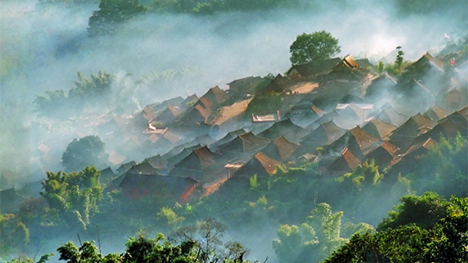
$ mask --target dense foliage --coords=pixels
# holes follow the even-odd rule
[[[89,19],[89,25],[88,32],[90,36],[102,35],[115,33],[119,27],[126,21],[131,19],[136,16],[144,13],[146,9],[145,7],[140,5],[138,0],[101,0],[98,11],[93,12],[93,15]]]
[[[304,64],[308,62],[324,60],[328,59],[337,53],[341,52],[341,48],[338,44],[338,39],[334,38],[330,33],[323,30],[324,31],[319,31],[309,34],[304,33],[297,36],[296,40],[294,41],[290,47],[290,51],[291,55],[290,59],[292,64],[295,65]]]
[[[88,106],[93,106],[102,105],[110,96],[111,90],[111,86],[115,78],[115,76],[99,70],[98,74],[91,74],[91,79],[87,79],[82,72],[77,72],[78,80],[74,83],[75,85],[66,93],[63,89],[57,90],[46,91],[46,95],[37,95],[33,103],[35,107],[35,111],[39,113],[39,115],[44,116],[61,118],[66,117],[73,116],[79,113]]]
[[[68,145],[62,156],[62,162],[67,171],[76,171],[84,168],[84,167],[93,165],[95,166],[102,167],[105,163],[105,145],[98,136],[91,135],[78,139],[80,140],[75,139]]]
[[[103,189],[100,187],[99,180],[100,172],[93,167],[87,167],[79,173],[73,172],[68,174],[60,172],[54,173],[48,171],[47,176],[42,183],[44,191],[40,193],[46,200],[49,205],[46,211],[46,215],[50,215],[49,219],[51,224],[56,224],[60,226],[64,226],[71,229],[78,227],[78,229],[86,229],[90,222],[92,216],[99,211],[99,203],[102,198],[102,193]]]
[[[428,228],[422,228],[414,224],[405,224],[411,221],[400,221],[400,225],[395,221],[394,228],[389,228],[386,230],[375,233],[355,234],[348,243],[336,251],[324,262],[329,263],[348,262],[467,262],[468,258],[468,198],[462,198],[452,197],[450,201],[445,207],[445,215],[436,222],[429,225],[424,225]],[[433,212],[430,207],[426,206],[419,209],[412,214],[418,222],[426,221],[425,216]],[[435,197],[439,203],[445,203],[446,201],[436,197],[432,194],[426,194],[419,199],[426,199],[430,196]],[[407,202],[409,197],[405,197],[403,206],[407,206]],[[404,213],[409,213],[403,209],[400,217],[405,217]]]

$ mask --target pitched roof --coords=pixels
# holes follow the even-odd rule
[[[402,141],[405,142],[410,142],[411,140],[433,128],[437,123],[422,115],[418,113],[410,118],[403,124],[393,131],[389,139],[397,144]]]
[[[280,138],[274,140],[273,143],[278,147],[279,153],[281,157],[281,160],[284,160],[290,156],[299,146],[298,144],[293,143],[289,141],[285,138],[284,137],[280,137]]]
[[[359,67],[359,63],[356,62],[351,56],[347,55],[343,58],[343,60],[342,61],[344,65],[346,65],[348,68],[353,69],[357,68]]]
[[[235,80],[229,83],[226,84],[229,85],[229,91],[248,93],[254,93],[255,91],[255,87],[259,84],[265,80],[261,77],[256,77],[250,76],[252,77],[248,77],[240,79]]]
[[[338,64],[341,60],[341,59],[337,57],[331,59],[320,61],[313,61],[305,64],[292,66],[287,72],[286,75],[289,76],[295,71],[299,73],[302,78],[307,78],[318,75],[323,74],[329,73],[333,68],[336,64]]]
[[[267,145],[270,141],[269,139],[258,137],[251,132],[239,135],[231,141],[221,145],[218,145],[218,149],[222,152],[231,152],[236,153],[247,152],[253,150],[259,150]]]
[[[357,166],[361,164],[361,161],[347,148],[345,148],[341,153],[341,155],[329,166],[329,170],[334,171],[353,171]]]
[[[373,104],[362,104],[358,105],[353,103],[348,103],[350,104],[337,104],[335,109],[338,114],[348,119],[351,119],[358,123],[360,123],[364,121],[369,113],[373,108]]]
[[[217,164],[217,154],[213,153],[209,148],[205,146],[194,150],[190,154],[175,165],[176,167],[196,170],[200,170],[205,169],[214,165]]]
[[[280,166],[281,164],[280,162],[273,159],[267,156],[261,152],[260,152],[255,155],[255,159],[257,159],[262,165],[267,172],[267,173],[271,175],[276,173],[276,166]]]
[[[342,128],[349,128],[353,127],[357,124],[360,123],[360,119],[356,115],[354,119],[350,118],[347,118],[339,114],[334,110],[332,111],[327,113],[305,128],[308,129],[315,129],[319,125],[327,122],[332,121],[337,125]]]
[[[223,102],[227,99],[227,95],[225,91],[221,90],[218,86],[214,86],[216,87],[211,88],[208,92],[203,95],[202,98],[205,98],[216,104],[222,103]]]
[[[195,138],[197,144],[204,146],[208,146],[211,145],[217,141],[210,136],[211,135],[205,134],[207,135],[202,135]]]
[[[309,142],[315,141],[321,143],[321,144],[325,144],[330,142],[346,133],[346,130],[339,127],[332,121],[328,121],[320,125],[309,134],[303,138],[302,139],[300,144],[306,144]]]
[[[319,161],[323,164],[329,163],[334,158],[346,148],[351,151],[353,155],[360,160],[364,160],[364,152],[361,148],[357,140],[351,132],[347,131],[346,133],[337,139],[336,139],[330,143],[323,145],[324,151]]]
[[[449,114],[449,113],[444,110],[437,105],[434,105],[426,111],[423,115],[424,116],[429,118],[434,121],[437,121],[443,118]]]
[[[116,177],[117,176],[110,167],[109,167],[100,171],[99,181],[103,184],[108,182],[107,181],[112,179]]]
[[[426,140],[426,141],[411,145],[408,149],[402,156],[403,158],[406,157],[420,155],[426,153],[429,149],[431,147],[437,144],[438,143],[434,140],[430,138]]]
[[[356,127],[350,130],[349,130],[357,141],[361,149],[361,150],[365,150],[372,146],[373,145],[379,142],[379,139],[370,135],[363,130],[363,129],[358,126],[356,126]]]
[[[118,167],[116,171],[118,172],[116,173],[120,175],[126,172],[136,164],[136,162],[135,161],[132,161],[125,163]]]
[[[366,157],[370,158],[374,158],[379,164],[379,161],[375,154],[380,150],[382,150],[392,156],[395,156],[399,150],[399,148],[388,141],[380,141],[378,147],[373,148],[372,150],[365,153]]]
[[[375,116],[380,119],[384,122],[397,126],[401,125],[402,124],[410,118],[396,110],[389,104],[385,104],[381,109],[379,113]]]
[[[245,132],[247,131],[242,128],[230,132],[225,135],[225,136],[213,143],[210,147],[212,150],[216,148],[220,145],[224,144],[231,141],[235,139],[239,135],[247,133]]]
[[[290,141],[297,142],[303,137],[307,135],[309,131],[301,127],[294,124],[290,119],[287,119],[276,123],[272,126],[266,130],[258,134],[259,138],[260,137],[268,138],[273,140],[281,137],[282,136],[286,137]]]
[[[291,142],[290,142],[283,137],[279,137],[281,138],[276,139],[273,141],[260,151],[260,152],[273,159],[280,162],[284,161],[286,159],[293,154],[295,150],[300,146]]]
[[[386,138],[391,132],[397,128],[396,126],[384,122],[378,118],[372,118],[365,124],[362,127],[363,130],[370,135],[377,138],[382,139]]]
[[[220,116],[215,117],[211,123],[215,124],[216,125],[221,125],[225,122],[234,118],[238,117],[243,116],[243,115],[249,104],[252,100],[254,98],[250,98],[245,100],[239,101],[229,106],[222,107],[222,108]]]
[[[419,68],[424,66],[425,65],[429,64],[431,65],[440,71],[443,72],[443,63],[434,58],[434,57],[427,52],[419,59],[410,66],[413,67]]]

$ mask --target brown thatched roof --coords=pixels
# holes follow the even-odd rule
[[[308,79],[312,77],[320,75],[329,73],[333,68],[336,65],[341,61],[341,59],[337,57],[338,58],[327,59],[329,60],[318,61],[314,61],[304,64],[300,65],[296,65],[292,67],[288,70],[286,74],[289,78],[293,76],[291,75],[298,74],[301,79]]]
[[[280,137],[280,138],[274,140],[273,142],[278,148],[278,150],[282,160],[284,160],[290,156],[299,146],[298,144],[293,143],[289,141],[285,138],[284,137]]]
[[[373,119],[369,120],[362,128],[364,131],[372,136],[377,138],[382,139],[386,138],[391,132],[397,128],[396,126],[387,123],[383,121],[378,118],[371,118]]]
[[[290,119],[287,119],[276,123],[272,126],[266,130],[258,134],[259,137],[267,138],[273,140],[281,137],[282,136],[286,137],[289,141],[298,142],[302,137],[306,136],[309,132],[308,130],[294,124]]]
[[[276,166],[280,166],[281,164],[280,162],[273,159],[260,152],[256,154],[255,157],[262,165],[267,172],[267,173],[271,175],[276,173]]]
[[[407,116],[401,113],[396,110],[389,104],[385,104],[380,111],[376,116],[376,117],[380,119],[384,122],[397,126],[398,126],[404,123],[408,118]]]
[[[358,143],[361,149],[361,150],[365,150],[372,146],[373,145],[379,142],[379,139],[370,135],[363,130],[363,129],[358,126],[354,128],[349,131],[351,132]]]
[[[434,105],[423,114],[423,116],[427,117],[434,121],[437,121],[443,118],[448,115],[449,115],[449,113],[441,108],[437,105]]]
[[[205,146],[194,150],[186,157],[176,164],[174,165],[178,168],[183,168],[187,169],[200,170],[205,169],[214,165],[217,164],[217,154],[213,153],[209,148]]]
[[[328,170],[331,171],[344,171],[348,172],[349,171],[353,171],[357,166],[361,164],[361,161],[347,148],[345,148],[341,153],[341,155],[329,166]]]

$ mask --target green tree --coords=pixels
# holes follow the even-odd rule
[[[62,156],[62,162],[67,171],[76,171],[90,165],[101,166],[105,165],[105,160],[106,156],[105,151],[105,145],[98,136],[90,135],[77,140],[78,139],[74,139],[67,147]]]
[[[451,199],[446,211],[447,212],[446,216],[439,221],[438,236],[432,240],[432,242],[428,244],[429,250],[425,255],[426,262],[468,262],[468,198],[460,198],[453,196]]]
[[[380,60],[377,66],[377,69],[378,73],[382,74],[384,71],[384,66],[385,66],[383,62],[381,61]]]
[[[47,177],[42,182],[43,191],[40,193],[48,203],[51,209],[48,209],[45,217],[54,220],[54,224],[59,225],[70,226],[79,225],[82,229],[86,229],[90,222],[91,217],[95,214],[99,212],[99,203],[102,198],[102,189],[97,181],[101,173],[95,168],[87,166],[84,170],[78,173],[72,173],[68,174],[60,172],[55,173],[47,172]]]
[[[34,111],[38,113],[39,115],[44,116],[48,116],[57,117],[63,114],[62,108],[63,110],[68,103],[68,99],[65,95],[65,90],[55,90],[53,91],[46,91],[46,95],[37,95],[33,102],[34,106]]]
[[[343,212],[332,213],[330,205],[322,203],[313,209],[304,223],[299,227],[292,225],[282,225],[277,232],[279,239],[273,240],[273,247],[277,256],[281,262],[293,262],[316,261],[322,260],[329,256],[332,251],[342,245],[346,240],[340,236],[341,217],[343,216]]]
[[[89,19],[89,23],[88,32],[90,36],[95,36],[100,35],[111,34],[115,33],[120,25],[124,22],[129,20],[138,15],[142,14],[146,11],[145,7],[140,5],[138,0],[101,0],[98,11],[94,11],[92,16]]]
[[[68,94],[68,97],[76,101],[93,99],[98,100],[106,97],[110,93],[112,81],[116,78],[113,75],[102,71],[99,71],[97,75],[95,74],[91,74],[91,79],[87,79],[82,72],[77,72],[78,79],[75,83],[75,87],[71,88]]]
[[[152,239],[146,237],[139,233],[135,236],[129,238],[126,244],[126,251],[121,254],[114,253],[103,256],[99,254],[94,242],[86,242],[79,248],[70,241],[58,248],[60,259],[72,263],[92,263],[96,262],[113,263],[121,262],[132,263],[151,263],[155,262],[168,263],[197,263],[202,262],[200,256],[200,244],[192,240],[185,240],[178,244],[174,244],[167,240],[163,234],[158,234],[156,238]],[[226,246],[226,253],[214,252],[208,256],[216,260],[210,262],[241,263],[249,263],[243,259],[247,251],[239,244],[235,242],[229,242]]]
[[[393,228],[389,228],[373,233],[368,232],[355,234],[346,244],[336,251],[328,258],[324,261],[325,263],[376,262],[467,262],[468,258],[468,198],[462,198],[452,197],[448,205],[444,206],[445,210],[444,216],[437,221],[430,220],[424,229],[420,227],[412,220],[400,221],[403,225]],[[434,207],[426,206],[424,214],[426,215],[431,212]],[[419,217],[420,210],[413,210],[414,218]],[[408,209],[406,213],[412,213]]]
[[[324,30],[322,31],[316,32],[309,34],[304,33],[297,36],[296,40],[294,41],[290,47],[290,51],[291,55],[290,60],[294,66],[295,65],[304,64],[312,61],[316,61],[325,60],[338,53],[342,51],[338,43],[338,39],[334,38],[331,34]]]
[[[389,218],[385,218],[378,226],[378,230],[384,230],[390,228],[396,228],[402,225],[415,224],[422,228],[427,228],[433,226],[438,221],[446,215],[446,210],[448,203],[445,199],[440,197],[437,193],[431,192],[425,192],[422,196],[409,195],[403,196],[400,200],[400,204],[396,206],[393,210],[389,212]]]
[[[29,230],[23,222],[21,222],[17,216],[13,214],[0,214],[0,232],[1,236],[0,241],[0,255],[6,255],[10,253],[16,253],[27,246],[30,241],[30,234]]]
[[[395,65],[397,69],[401,69],[401,66],[403,62],[403,57],[404,53],[401,49],[401,46],[396,47],[397,51],[398,50],[395,62]]]

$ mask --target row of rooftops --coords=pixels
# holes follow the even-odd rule
[[[131,131],[131,137],[127,138],[125,144],[134,145],[143,149],[156,150],[157,154],[138,163],[127,162],[114,172],[110,169],[108,179],[116,175],[148,175],[185,177],[189,173],[197,183],[213,190],[213,184],[255,168],[261,170],[265,176],[274,172],[274,167],[279,164],[288,164],[304,160],[321,162],[328,173],[336,172],[339,167],[348,162],[350,169],[370,155],[376,158],[386,152],[389,165],[416,145],[424,145],[423,139],[429,140],[428,133],[437,138],[434,131],[445,131],[451,135],[466,123],[466,100],[462,100],[468,80],[465,68],[452,68],[448,70],[430,54],[425,54],[408,69],[409,83],[384,73],[379,76],[372,72],[373,66],[367,59],[355,60],[350,56],[294,66],[284,76],[278,75],[271,79],[250,77],[229,82],[229,89],[225,91],[216,86],[200,97],[194,95],[184,99],[180,97],[144,107],[143,111],[130,119],[113,118],[109,127],[117,131],[110,134],[117,140],[124,141],[126,132]],[[409,84],[425,87],[432,95],[444,96],[448,103],[431,107],[414,105],[422,114],[416,113],[395,97],[382,106],[369,95],[374,87],[384,86],[388,89]],[[274,92],[282,91],[282,105],[278,105],[278,110],[268,115],[253,115],[247,117],[243,114],[258,94],[259,87]],[[428,68],[447,78],[442,78],[445,83],[451,83],[435,92],[417,72],[426,72]],[[109,157],[115,166],[128,160],[124,152],[112,152]],[[331,101],[330,105],[320,105],[321,100]],[[316,151],[317,147],[323,147],[323,154]],[[450,101],[457,99],[459,104],[451,105]],[[383,81],[387,82],[387,86],[378,84]],[[447,114],[457,108],[462,110]],[[47,150],[47,144],[40,147]],[[262,146],[253,147],[257,143]]]
[[[329,175],[341,174],[350,171],[367,159],[372,158],[380,165],[387,166],[399,163],[421,147],[428,147],[441,132],[447,136],[453,136],[458,132],[466,136],[468,116],[468,108],[466,107],[443,117],[440,107],[435,106],[423,114],[417,114],[406,119],[404,123],[398,126],[387,123],[376,117],[387,109],[382,109],[377,115],[368,119],[364,125],[348,129],[341,128],[332,121],[324,122],[311,131],[296,125],[288,119],[274,123],[271,127],[257,134],[243,130],[233,131],[210,145],[189,147],[182,150],[152,157],[138,164],[133,164],[120,178],[120,187],[131,187],[126,178],[138,175],[179,177],[183,178],[190,177],[201,188],[209,187],[211,194],[213,184],[225,181],[234,176],[250,176],[255,173],[261,176],[266,176],[274,174],[276,165],[286,165],[299,160],[314,160],[319,163],[323,172]],[[317,147],[322,147],[324,152],[318,152]],[[289,141],[287,137],[294,138]]]

